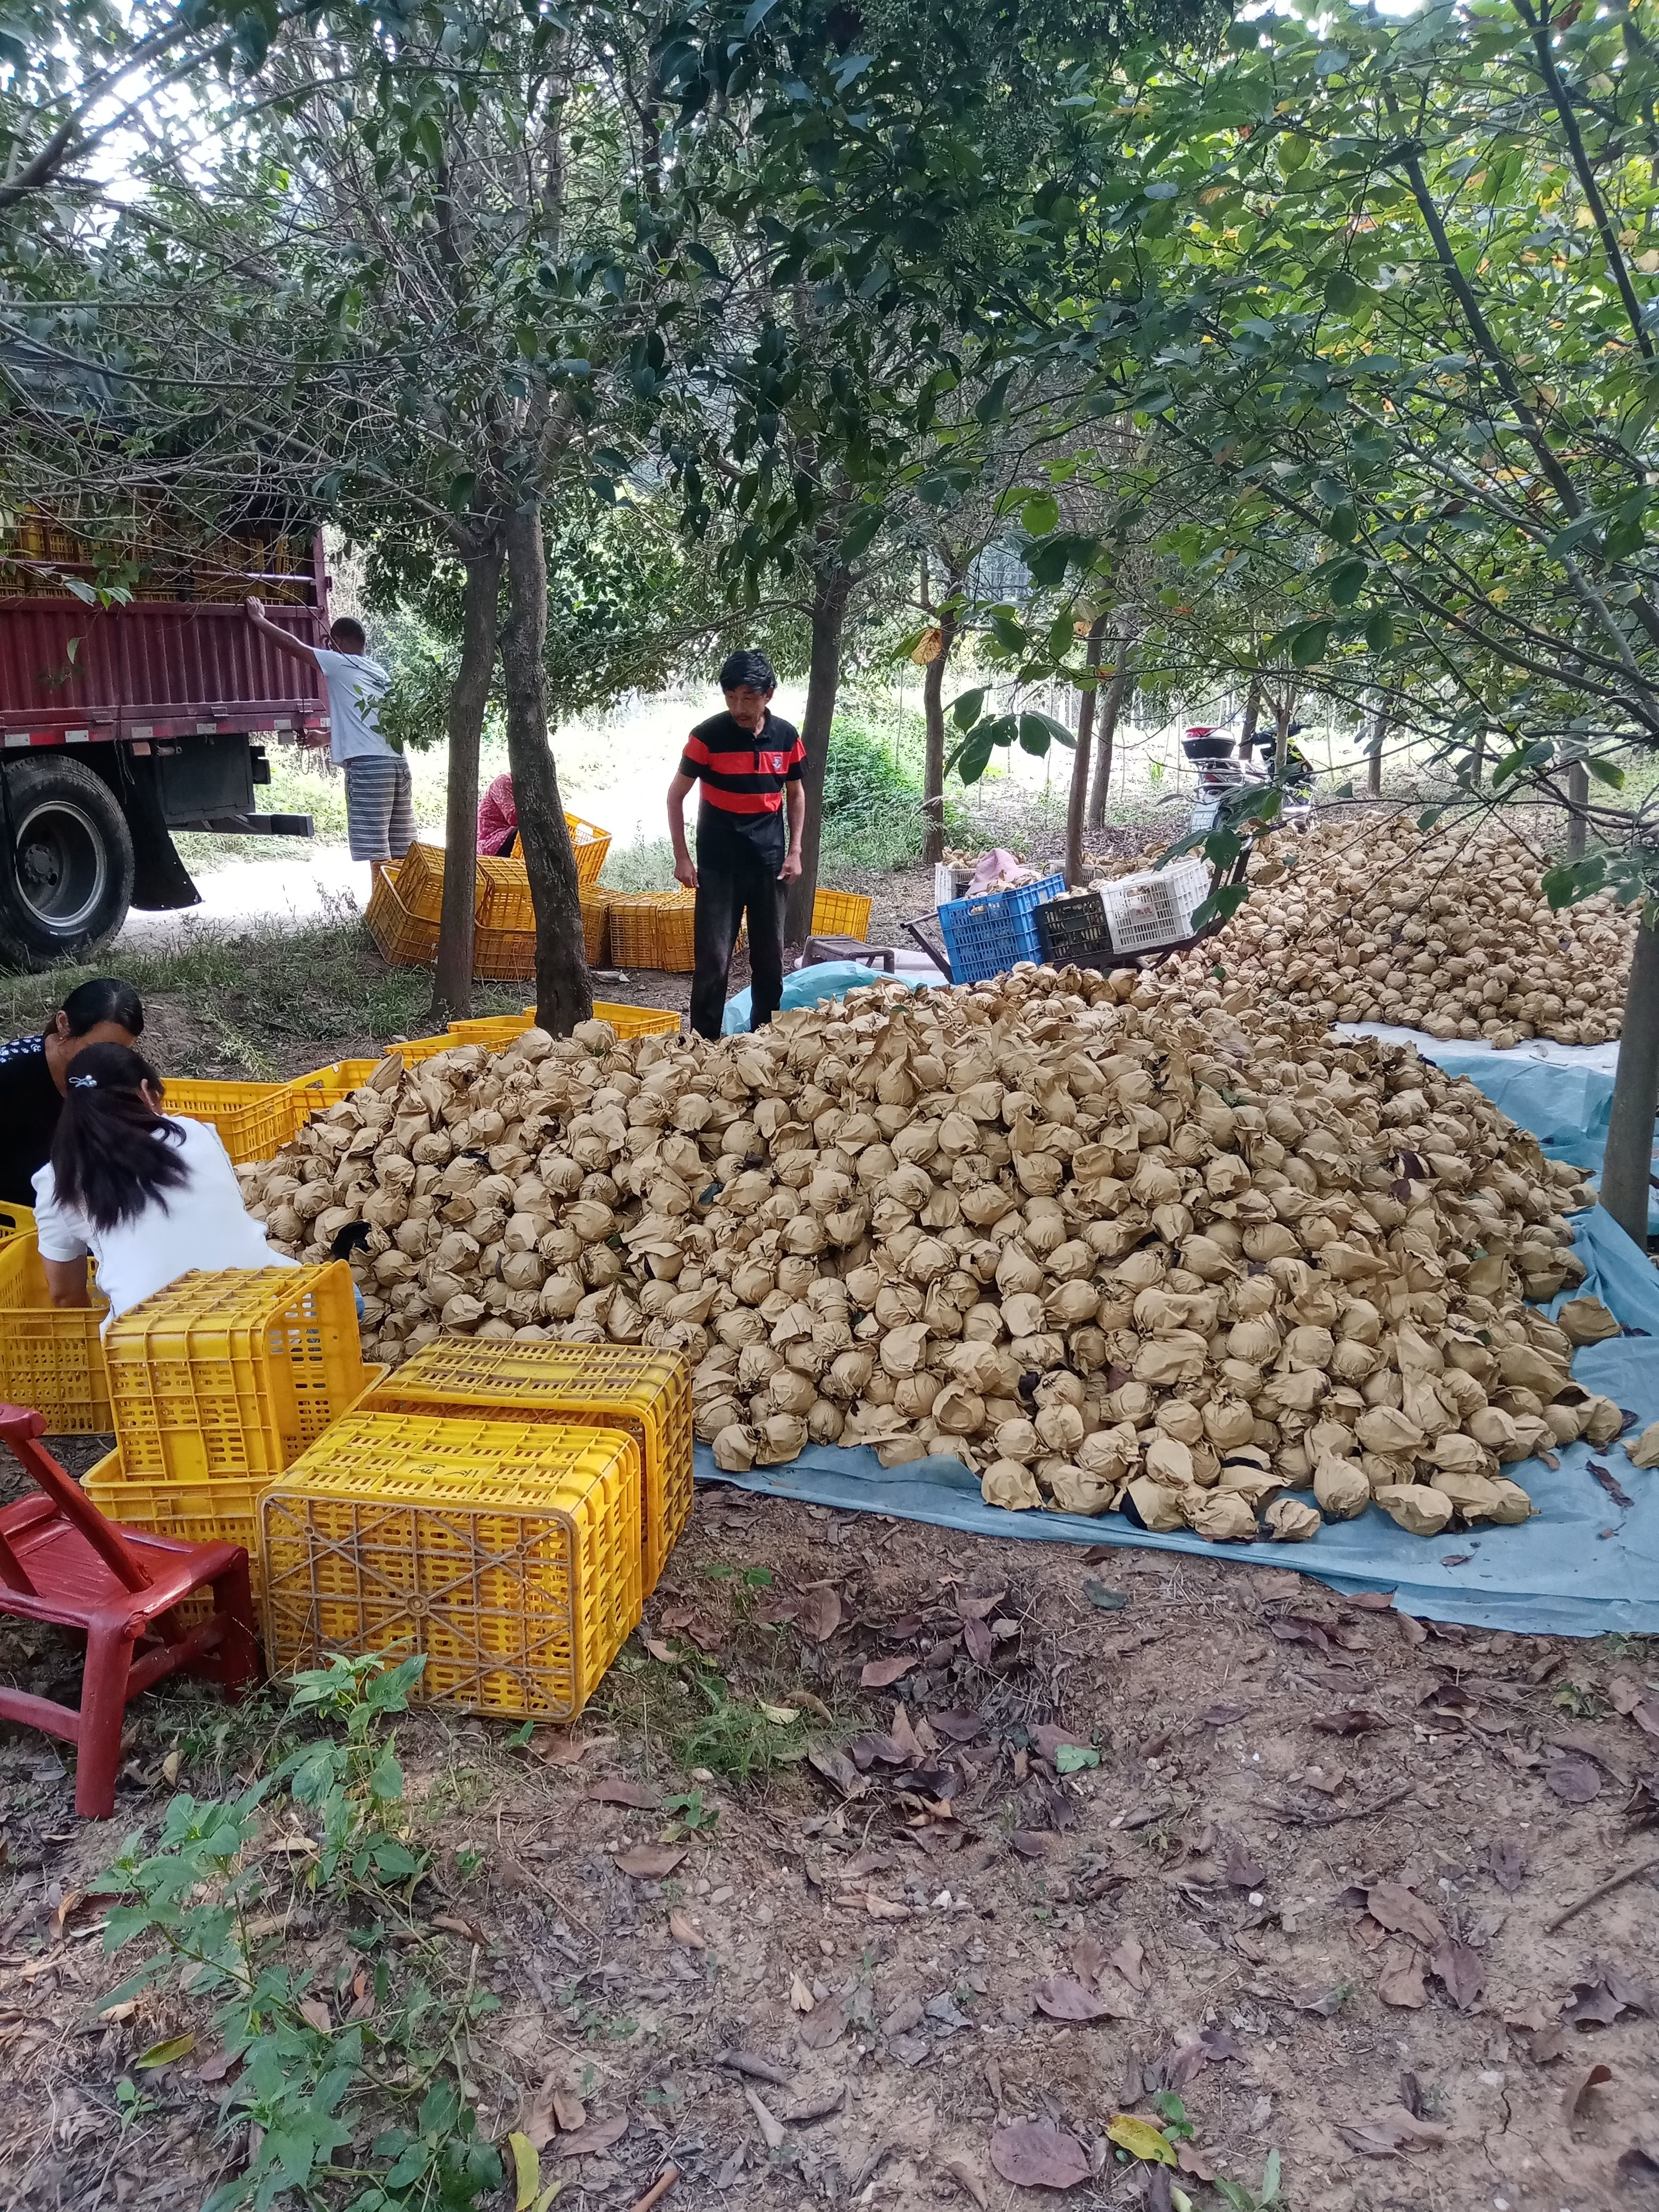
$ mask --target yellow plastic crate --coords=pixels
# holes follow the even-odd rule
[[[232,1161],[242,1163],[270,1158],[295,1133],[303,1117],[293,1085],[174,1079],[167,1082],[164,1096],[164,1112],[211,1123],[220,1136]]]
[[[7,1201],[0,1203],[0,1243],[19,1235],[33,1235],[35,1228],[35,1218],[32,1209],[23,1205]]]
[[[659,1034],[679,1034],[681,1016],[670,1010],[595,1000],[592,1006],[592,1018],[608,1021],[617,1031],[619,1039]]]
[[[571,837],[574,853],[579,885],[586,890],[597,885],[611,844],[611,833],[568,811],[564,817]]]
[[[189,1273],[124,1314],[110,1326],[104,1346],[114,1429],[129,1476],[145,1480],[159,1476],[183,1484],[274,1476],[289,1466],[361,1393],[366,1383],[349,1265],[336,1261],[309,1267]]]
[[[492,928],[480,923],[474,931],[473,974],[480,979],[499,981],[533,978],[536,968],[536,940],[533,932]]]
[[[410,845],[401,860],[393,865],[397,898],[410,921],[437,927],[441,915],[446,854],[443,848],[418,842]]]
[[[39,1410],[52,1434],[97,1434],[112,1428],[106,1368],[100,1333],[108,1304],[94,1291],[94,1304],[86,1308],[52,1307],[33,1228],[0,1241],[0,1401]]]
[[[673,891],[623,895],[613,899],[610,908],[611,957],[616,966],[656,969],[688,973],[694,965],[694,927],[696,892],[680,888]]]
[[[443,1337],[423,1347],[393,1373],[366,1391],[352,1411],[591,1427],[623,1431],[634,1438],[640,1449],[642,1480],[643,1588],[647,1597],[656,1587],[667,1559],[690,1518],[693,1485],[693,1433],[690,1368],[685,1358],[640,1346]]]
[[[377,868],[364,920],[366,927],[380,952],[390,964],[422,964],[431,962],[436,949],[438,929],[436,920],[427,921],[410,913],[401,897],[398,887],[399,876],[388,865]]]
[[[476,1043],[495,1051],[504,1048],[534,1024],[534,1009],[527,1009],[518,1014],[468,1018],[449,1024],[451,1041],[457,1043]]]
[[[866,941],[872,902],[869,896],[819,888],[815,894],[811,932],[816,935],[841,935]]]
[[[641,1614],[639,1454],[633,1438],[615,1431],[534,1428],[515,1437],[504,1424],[354,1413],[337,1423],[259,1502],[266,1655],[275,1671],[316,1664],[329,1652],[423,1653],[428,1663],[416,1696],[470,1711],[568,1721],[581,1711]]]
[[[131,1477],[118,1444],[82,1477],[82,1489],[106,1517],[120,1525],[195,1542],[225,1541],[242,1546],[248,1552],[251,1577],[256,1602],[261,1586],[261,1565],[258,1550],[258,1499],[272,1478],[267,1474],[244,1480],[221,1479],[210,1482],[182,1484],[156,1477],[146,1480]]]
[[[580,899],[585,957],[590,969],[607,965],[610,958],[610,911],[615,895],[602,889],[583,890]]]

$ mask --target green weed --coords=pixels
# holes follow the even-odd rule
[[[211,2001],[225,2051],[240,2069],[220,2106],[222,2133],[249,2132],[252,2149],[245,2170],[214,2191],[203,2212],[260,2212],[280,2199],[336,2212],[471,2212],[502,2180],[498,2154],[478,2136],[465,2086],[468,2033],[496,2002],[472,1987],[438,1993],[426,1978],[406,1899],[427,1865],[404,1838],[404,1780],[389,1723],[405,1711],[408,1692],[426,1662],[336,1659],[295,1679],[286,1718],[293,1733],[316,1727],[249,1788],[220,1802],[174,1796],[152,1850],[135,1833],[94,1887],[114,1899],[105,1925],[108,1952],[143,1941],[154,1947],[142,1966],[100,2008],[167,1980],[191,2001]],[[347,1926],[361,1966],[349,1999],[310,1971],[259,1951],[296,1884]],[[146,2112],[142,2094],[124,2083],[123,2123],[139,2124]]]

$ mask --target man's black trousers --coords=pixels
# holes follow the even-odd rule
[[[778,1009],[782,996],[783,886],[777,878],[787,847],[782,811],[752,829],[731,826],[716,810],[705,805],[699,812],[696,857],[698,884],[695,919],[695,969],[690,1009],[692,1030],[708,1038],[721,1035],[730,964],[741,922],[746,912],[751,975],[751,1028],[760,1028]]]

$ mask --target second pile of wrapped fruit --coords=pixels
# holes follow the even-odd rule
[[[352,1263],[366,1299],[365,1356],[395,1364],[440,1333],[651,1344],[690,1358],[697,1430],[728,1471],[788,1462],[809,1443],[872,1445],[885,1466],[949,1452],[975,1471],[994,1506],[1127,1516],[1146,1529],[1300,1540],[1375,1504],[1410,1533],[1526,1518],[1533,1509],[1509,1468],[1582,1436],[1604,1445],[1621,1432],[1620,1409],[1571,1381],[1572,1348],[1619,1331],[1596,1300],[1571,1299],[1553,1323],[1535,1305],[1583,1281],[1566,1215],[1591,1194],[1475,1089],[1397,1046],[1345,1039],[1288,1011],[1230,1011],[1218,990],[1172,976],[1024,969],[973,988],[919,992],[884,983],[720,1042],[662,1036],[622,1041],[601,1021],[559,1041],[532,1029],[499,1054],[463,1045],[407,1069],[394,1058],[271,1160],[241,1170],[250,1203],[295,1256],[325,1258],[343,1226],[368,1225]]]

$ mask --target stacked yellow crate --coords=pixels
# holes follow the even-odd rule
[[[263,1497],[259,1510],[267,1661],[280,1671],[315,1663],[329,1652],[420,1654],[428,1661],[416,1696],[487,1713],[567,1721],[581,1710],[640,1618],[642,1606],[640,1447],[621,1431],[358,1411],[337,1422]]]

